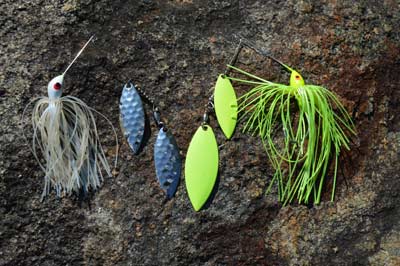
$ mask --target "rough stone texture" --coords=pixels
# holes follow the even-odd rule
[[[173,0],[97,1],[1,0],[0,5],[0,146],[0,265],[307,265],[400,265],[400,181],[399,177],[400,131],[399,107],[400,93],[400,3],[395,0],[369,1],[259,1]],[[165,122],[172,129],[184,156],[191,137],[200,123],[204,106],[216,79],[235,49],[233,34],[239,33],[268,49],[278,58],[299,70],[308,82],[326,86],[337,93],[354,116],[359,134],[351,148],[341,159],[342,170],[339,177],[336,201],[329,203],[329,183],[323,203],[318,206],[290,206],[282,208],[276,202],[276,195],[262,195],[273,173],[266,163],[266,156],[258,141],[237,131],[232,141],[226,143],[220,130],[216,130],[221,149],[219,190],[209,208],[197,213],[192,210],[182,181],[173,200],[167,201],[156,180],[152,157],[156,128],[152,123],[152,135],[140,155],[133,156],[127,144],[122,144],[118,175],[106,180],[101,190],[92,196],[90,204],[71,198],[56,199],[53,195],[40,204],[40,196],[43,183],[42,174],[22,136],[19,124],[23,108],[31,98],[45,94],[47,82],[62,71],[82,44],[93,32],[98,37],[67,75],[65,93],[79,97],[107,116],[118,126],[118,102],[123,83],[131,78],[159,103]],[[240,66],[261,76],[283,82],[288,77],[275,65],[247,49],[240,55]],[[112,136],[106,122],[98,122],[110,156],[113,149]],[[212,126],[218,127],[213,117]]]

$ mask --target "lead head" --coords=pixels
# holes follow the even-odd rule
[[[297,71],[293,70],[291,72],[290,82],[290,86],[295,87],[297,88],[302,86],[305,85],[304,79],[302,77]]]
[[[48,84],[48,97],[53,100],[56,99],[60,98],[62,94],[62,90],[64,75],[59,75],[52,79]]]

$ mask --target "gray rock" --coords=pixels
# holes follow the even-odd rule
[[[3,0],[0,4],[0,148],[0,265],[400,265],[400,180],[399,176],[400,132],[399,106],[400,94],[400,9],[398,1],[220,1],[211,0],[59,1],[38,0],[26,1]],[[200,123],[203,110],[218,74],[223,71],[236,46],[233,35],[239,33],[272,52],[276,57],[299,70],[308,83],[323,85],[336,92],[354,117],[358,132],[351,151],[343,153],[335,203],[329,203],[331,182],[327,183],[323,203],[318,206],[299,206],[295,204],[282,208],[276,201],[276,191],[266,197],[263,192],[270,181],[273,172],[258,140],[242,134],[239,128],[231,141],[225,143],[222,132],[217,127],[215,117],[210,118],[221,146],[219,189],[210,207],[196,214],[192,209],[184,187],[184,177],[174,198],[168,202],[155,177],[153,155],[156,127],[152,123],[152,135],[140,155],[133,156],[127,144],[123,143],[120,153],[119,173],[113,177],[107,178],[100,191],[90,197],[90,203],[80,203],[76,197],[56,199],[54,195],[39,203],[43,183],[42,174],[23,138],[20,123],[23,109],[31,98],[45,95],[47,82],[62,71],[89,36],[96,33],[97,39],[70,70],[65,81],[65,93],[76,96],[103,113],[118,127],[118,102],[122,85],[129,79],[134,80],[150,95],[162,104],[162,113],[184,155],[192,135]],[[243,49],[238,65],[260,76],[283,83],[289,78],[275,65],[248,49]],[[112,136],[106,122],[99,120],[98,125],[105,146],[111,156],[114,148]],[[245,91],[245,87],[236,89],[239,96]],[[120,141],[124,137],[119,129]]]

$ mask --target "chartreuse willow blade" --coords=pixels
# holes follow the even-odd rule
[[[197,130],[190,143],[187,153],[185,164],[185,179],[187,191],[191,202],[195,210],[199,211],[208,199],[212,191],[215,184],[218,172],[218,163],[219,157],[218,152],[218,148],[215,136],[211,127],[207,125],[202,125]]]
[[[230,77],[231,80],[255,86],[251,90],[239,98],[239,112],[248,119],[244,126],[244,131],[259,135],[268,155],[271,164],[275,171],[269,190],[272,184],[277,183],[278,187],[279,199],[284,205],[296,200],[300,203],[310,203],[310,196],[317,205],[320,201],[323,184],[328,171],[330,158],[334,160],[333,185],[331,198],[333,202],[336,180],[338,158],[342,147],[349,149],[349,135],[355,134],[355,129],[349,115],[335,94],[320,86],[306,85],[300,74],[286,65],[282,64],[291,74],[289,86],[270,82],[232,66],[229,67],[253,80],[247,80]]]
[[[220,126],[223,132],[227,139],[231,138],[236,126],[237,116],[237,98],[235,92],[231,83],[229,79],[225,75],[221,74],[218,78],[215,86],[214,97],[214,103],[216,116]]]

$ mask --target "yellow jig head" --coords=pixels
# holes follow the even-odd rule
[[[290,82],[290,86],[297,89],[298,88],[305,85],[304,79],[303,78],[297,71],[293,70],[291,70]]]
[[[274,61],[278,63],[283,67],[289,72],[290,72],[290,84],[289,82],[290,87],[297,89],[298,88],[305,85],[305,83],[303,77],[300,75],[301,74],[287,65],[278,60],[271,56],[267,56],[270,58]]]

